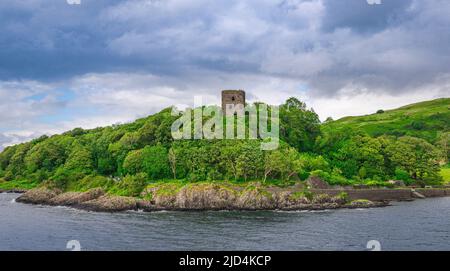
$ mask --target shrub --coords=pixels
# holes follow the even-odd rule
[[[345,192],[340,192],[336,197],[339,199],[343,200],[344,202],[348,202],[349,198],[348,194]]]
[[[78,181],[73,182],[68,185],[68,190],[79,191],[84,192],[94,188],[101,188],[106,191],[107,191],[112,187],[114,186],[114,180],[111,179],[103,176],[93,175],[88,175],[90,176],[85,176],[85,177]]]
[[[109,191],[110,193],[115,194],[121,196],[127,196],[136,197],[140,195],[146,185],[147,179],[147,174],[143,173],[139,173],[139,174],[132,176],[133,175],[128,175],[114,187]]]
[[[424,130],[426,127],[426,123],[422,121],[413,121],[410,126],[412,128],[416,130]]]
[[[303,171],[300,171],[298,175],[300,179],[300,180],[304,181],[304,180],[308,179],[308,178],[310,175],[310,173],[306,171],[302,170]]]
[[[313,194],[311,192],[307,191],[300,191],[292,193],[289,197],[292,200],[298,200],[304,198],[305,198],[309,201],[311,201],[313,198]]]
[[[65,190],[71,182],[76,182],[85,177],[84,173],[72,170],[69,170],[63,167],[59,167],[56,171],[54,175],[47,181],[46,180],[46,185],[50,187],[51,188],[56,188]]]
[[[343,186],[352,185],[354,184],[354,181],[348,179],[340,175],[338,171],[335,171],[332,173],[325,172],[321,170],[315,170],[310,173],[310,176],[317,177],[327,182],[328,184],[333,185],[339,185]]]
[[[162,179],[171,177],[168,154],[168,150],[164,147],[160,145],[154,146],[147,146],[142,150],[143,164],[143,171],[147,173],[148,177],[155,179]]]
[[[402,180],[406,182],[409,182],[411,180],[410,176],[408,172],[402,169],[398,168],[396,168],[395,171],[395,178],[398,180]]]
[[[322,170],[315,170],[311,172],[310,171],[310,176],[313,177],[318,177],[324,180],[326,180],[330,179],[330,174]]]

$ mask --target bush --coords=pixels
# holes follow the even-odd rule
[[[46,185],[50,187],[51,188],[56,188],[64,190],[68,187],[70,183],[79,181],[79,180],[84,178],[85,174],[84,173],[66,169],[67,168],[61,167],[56,170],[56,171],[54,175],[47,181],[46,180]]]
[[[325,172],[322,170],[315,170],[311,172],[310,171],[310,176],[313,177],[318,177],[324,180],[326,180],[330,178],[330,174],[326,172]]]
[[[114,187],[109,191],[110,193],[121,196],[126,196],[135,197],[139,196],[145,187],[147,182],[147,174],[143,173],[139,173],[139,174],[132,176],[133,175],[128,175]]]
[[[103,176],[93,175],[88,175],[90,176],[85,176],[85,177],[78,181],[72,182],[68,185],[67,189],[73,191],[79,191],[84,192],[94,188],[101,188],[106,191],[107,191],[112,187],[114,186],[114,180],[108,178]]]
[[[310,173],[306,171],[302,171],[304,170],[300,171],[298,175],[300,179],[301,180],[303,181],[307,180],[310,175]]]
[[[336,197],[339,199],[343,200],[344,202],[348,202],[349,198],[348,194],[345,192],[340,192]]]
[[[327,182],[328,184],[333,185],[338,185],[342,186],[353,185],[354,181],[348,179],[337,173],[339,172],[335,171],[332,173],[325,172],[321,170],[315,170],[310,173],[310,176],[317,177]]]
[[[311,192],[307,191],[300,191],[292,193],[289,197],[292,200],[298,200],[304,198],[310,201],[313,199],[313,194]]]
[[[427,126],[425,122],[421,121],[413,121],[410,126],[412,126],[410,127],[416,130],[424,130],[426,127]]]
[[[155,179],[172,178],[169,163],[168,154],[168,150],[164,147],[160,145],[155,146],[147,146],[142,150],[143,164],[143,171],[147,173],[148,177]]]
[[[409,173],[403,169],[397,168],[395,170],[395,176],[396,180],[403,180],[405,182],[410,182],[411,179]]]

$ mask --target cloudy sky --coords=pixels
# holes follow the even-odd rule
[[[68,5],[72,0],[36,0],[0,1],[0,148],[44,134],[58,133],[76,127],[91,128],[130,120],[150,114],[170,105],[192,105],[194,95],[202,95],[207,103],[219,103],[220,89],[246,89],[250,101],[262,101],[277,104],[292,96],[297,96],[315,109],[322,119],[371,113],[381,108],[387,109],[422,100],[450,96],[450,0],[383,0],[381,5],[369,5],[366,0],[251,0],[247,1],[221,0],[81,0],[81,5]]]

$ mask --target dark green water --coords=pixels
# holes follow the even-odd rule
[[[440,198],[398,203],[391,207],[371,209],[339,210],[316,212],[234,212],[164,212],[148,213],[132,212],[111,214],[87,212],[68,208],[25,205],[13,202],[18,195],[10,194],[0,194],[0,250],[66,250],[66,245],[69,240],[78,240],[84,250],[365,250],[368,240],[379,240],[382,250],[450,250],[450,198]]]

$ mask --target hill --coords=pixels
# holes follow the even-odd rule
[[[388,135],[401,136],[411,136],[421,138],[434,143],[441,133],[450,131],[450,98],[442,98],[433,100],[417,103],[401,107],[397,109],[383,111],[381,110],[377,113],[371,115],[346,117],[324,124],[324,130],[348,129],[349,127],[353,129],[360,129],[372,136]]]
[[[441,140],[431,144],[425,140],[435,141],[439,134],[448,131],[449,109],[450,99],[441,99],[407,106],[375,115],[347,118],[321,125],[316,113],[296,98],[290,98],[280,108],[280,143],[278,149],[271,151],[261,151],[261,139],[257,140],[172,140],[171,127],[177,117],[172,116],[170,108],[148,117],[130,123],[89,130],[78,128],[59,135],[47,136],[6,148],[0,155],[0,188],[27,188],[42,186],[71,191],[84,191],[101,186],[108,193],[124,196],[139,196],[148,185],[156,181],[207,182],[222,181],[242,183],[255,182],[285,185],[299,179],[304,180],[311,176],[317,176],[333,185],[363,185],[386,186],[391,179],[403,180],[409,184],[438,184],[442,182],[439,165],[444,156]],[[373,138],[373,135],[393,134],[410,136]],[[352,128],[364,130],[368,133],[351,133]]]

